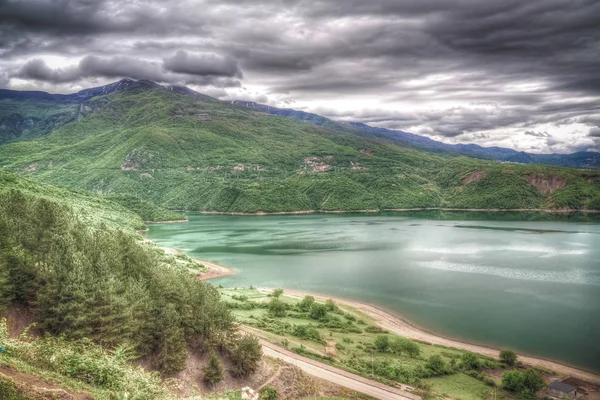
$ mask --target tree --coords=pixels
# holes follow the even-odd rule
[[[480,368],[481,364],[476,354],[471,352],[466,352],[462,354],[461,359],[461,364],[464,369],[468,370],[472,370]]]
[[[235,340],[230,348],[230,357],[233,364],[230,373],[237,378],[249,376],[255,372],[258,367],[258,364],[262,356],[262,350],[259,342],[254,336],[247,334]]]
[[[210,357],[209,362],[203,369],[204,375],[203,380],[212,386],[217,383],[223,379],[223,370],[218,358],[215,353],[211,353]]]
[[[307,312],[311,309],[310,308],[315,301],[315,298],[312,296],[305,296],[299,304],[298,306],[302,311]]]
[[[516,365],[517,361],[517,356],[515,352],[511,350],[502,350],[500,353],[500,360],[509,366],[513,366]]]
[[[545,387],[545,383],[541,374],[536,369],[530,368],[523,372],[523,378],[524,394],[534,397],[535,393]]]
[[[377,350],[381,352],[386,352],[389,350],[390,346],[390,341],[388,336],[384,335],[378,335],[375,340],[374,345]]]
[[[286,313],[286,304],[281,301],[278,297],[273,297],[275,298],[272,298],[268,305],[268,314],[274,317],[285,317]]]
[[[328,299],[325,303],[325,308],[326,306],[327,311],[334,312],[338,311],[339,309],[338,307],[332,299]]]
[[[311,306],[309,316],[310,314],[310,317],[316,320],[320,320],[324,319],[327,315],[327,310],[324,304],[314,303]]]
[[[537,370],[531,368],[524,371],[513,370],[505,372],[502,379],[502,385],[505,389],[515,393],[531,397],[533,397],[537,391],[541,390],[545,385],[545,384],[541,375]]]
[[[428,360],[425,366],[426,368],[430,370],[433,375],[442,375],[446,373],[446,365],[444,360],[438,355],[432,355]]]
[[[420,355],[421,351],[420,347],[414,342],[405,338],[397,337],[396,339],[390,342],[390,350],[397,354],[401,354],[404,352],[409,356],[414,358]]]
[[[273,298],[277,298],[277,299],[284,293],[284,289],[275,289],[274,291],[273,289],[272,296]]]

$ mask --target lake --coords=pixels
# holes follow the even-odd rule
[[[372,303],[399,314],[428,330],[465,341],[501,348],[510,348],[523,353],[559,361],[593,371],[600,372],[600,224],[583,217],[548,216],[552,221],[522,221],[527,215],[507,214],[443,213],[332,214],[244,216],[189,214],[189,223],[153,225],[145,236],[162,246],[181,249],[193,258],[211,260],[237,269],[240,274],[210,281],[228,287],[280,287],[307,291]]]

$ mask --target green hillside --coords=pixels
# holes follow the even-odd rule
[[[254,212],[313,210],[348,210],[427,207],[487,208],[560,208],[583,209],[600,208],[600,172],[531,165],[507,164],[465,158],[443,157],[399,146],[377,138],[361,137],[351,132],[334,131],[308,123],[271,115],[210,99],[194,98],[170,91],[151,82],[139,81],[125,89],[84,101],[77,111],[77,118],[46,135],[30,140],[0,145],[0,167],[48,183],[107,194],[128,194],[171,209]],[[14,99],[5,103],[16,109],[19,99]],[[24,108],[21,113],[37,112],[35,107]]]
[[[111,228],[143,229],[147,227],[144,222],[158,222],[185,219],[185,216],[157,206],[147,201],[136,198],[132,196],[122,195],[101,196],[84,190],[72,190],[61,188],[31,180],[18,175],[0,171],[0,194],[14,190],[18,190],[25,194],[44,198],[73,209],[81,221],[89,225],[96,226],[103,224]]]

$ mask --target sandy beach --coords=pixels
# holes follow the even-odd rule
[[[236,270],[225,266],[208,261],[204,260],[196,260],[208,268],[208,271],[200,275],[198,275],[198,279],[202,280],[206,280],[228,276],[236,274],[237,272]]]

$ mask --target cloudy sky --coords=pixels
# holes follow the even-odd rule
[[[600,0],[233,0],[213,1],[191,0],[0,0],[0,87],[66,93],[124,78],[147,79],[166,84],[182,84],[221,99],[243,99],[319,113],[328,117],[354,121],[426,135],[442,141],[504,146],[532,152],[568,152],[600,149]]]

